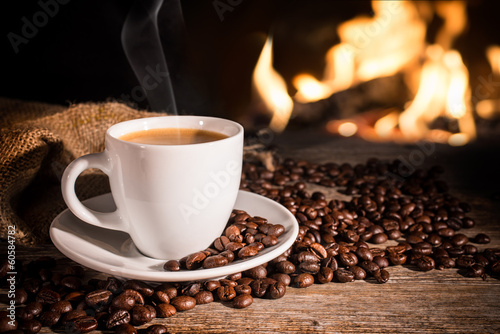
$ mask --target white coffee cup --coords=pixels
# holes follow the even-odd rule
[[[243,147],[243,127],[233,121],[212,117],[190,116],[166,116],[131,120],[113,125],[107,130],[105,138],[105,148],[103,152],[82,156],[73,161],[65,170],[62,181],[62,195],[68,207],[78,218],[92,225],[128,233],[138,249],[147,256],[160,259],[179,259],[194,252],[206,249],[223,231],[237,198],[241,175]],[[206,130],[225,134],[227,138],[204,143],[181,145],[161,145],[141,144],[119,139],[123,135],[133,132],[156,128],[189,128]],[[109,213],[97,212],[89,209],[82,204],[75,193],[75,181],[82,172],[90,168],[98,168],[108,175],[113,198],[117,207],[116,211]]]

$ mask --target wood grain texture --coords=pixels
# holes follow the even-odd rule
[[[388,267],[391,277],[387,284],[379,284],[372,280],[341,283],[316,284],[306,289],[288,288],[285,296],[279,300],[255,299],[250,307],[240,310],[219,302],[199,306],[166,319],[156,319],[153,323],[164,323],[172,333],[500,333],[500,280],[490,277],[486,279],[462,277],[455,269],[425,272],[417,271],[411,266]],[[478,246],[482,249],[488,247],[500,247],[500,202],[496,195],[498,191],[498,175],[489,174],[490,168],[486,167],[482,176],[478,171],[491,154],[489,150],[474,151],[474,147],[457,149],[436,145],[433,154],[426,155],[422,165],[443,164],[446,170],[445,178],[451,186],[451,193],[473,205],[473,210],[469,215],[477,221],[475,228],[461,231],[471,237],[480,232],[491,235],[492,243]],[[363,163],[369,157],[376,156],[383,159],[407,158],[420,147],[413,145],[379,144],[367,143],[357,139],[344,140],[307,132],[300,136],[284,136],[274,139],[280,155],[320,162],[332,161],[336,162]],[[59,270],[74,263],[62,255],[51,245],[32,249],[18,248],[17,258],[27,261],[46,255],[57,257]],[[95,277],[104,278],[103,274],[88,269],[86,279]],[[6,248],[6,243],[1,243],[2,253]],[[49,329],[43,328],[42,333],[51,333]],[[0,309],[5,309],[4,297]]]

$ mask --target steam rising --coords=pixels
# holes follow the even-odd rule
[[[171,114],[177,114],[177,110],[170,75],[161,43],[158,27],[158,13],[163,4],[163,0],[137,0],[132,6],[129,12],[122,29],[121,38],[122,45],[129,62],[144,91],[149,102],[150,107],[153,111],[164,112]],[[180,9],[179,0],[175,0],[168,5],[174,3]],[[178,15],[183,15],[179,11]]]

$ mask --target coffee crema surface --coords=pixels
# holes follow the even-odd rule
[[[227,135],[217,132],[199,129],[183,128],[158,128],[156,129],[151,129],[132,132],[119,137],[119,139],[130,142],[154,145],[185,145],[210,142],[220,140],[228,137]]]

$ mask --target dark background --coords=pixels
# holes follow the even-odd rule
[[[344,1],[320,0],[296,1],[274,0],[212,0],[180,1],[184,25],[175,20],[176,2],[166,0],[159,14],[159,27],[174,88],[178,113],[215,115],[237,119],[246,111],[251,99],[251,74],[267,35],[271,32],[274,37],[275,67],[289,84],[294,75],[303,71],[321,75],[324,64],[323,60],[326,50],[338,42],[336,27],[339,23],[362,13],[370,15],[370,1]],[[58,4],[57,13],[50,18],[27,43],[19,44],[19,50],[16,54],[8,38],[9,33],[22,34],[24,16],[31,23],[35,14],[43,9],[38,0],[2,2],[0,14],[2,63],[0,77],[0,96],[62,104],[93,101],[120,100],[139,84],[122,49],[120,35],[123,24],[132,4],[130,0],[99,1],[95,0],[64,0],[65,4]],[[487,45],[500,43],[498,6],[495,1],[469,1],[469,27],[456,46],[462,53],[471,70],[484,70],[484,50]],[[138,108],[148,108],[147,101],[127,100]],[[57,0],[41,0],[42,3],[55,3]]]

